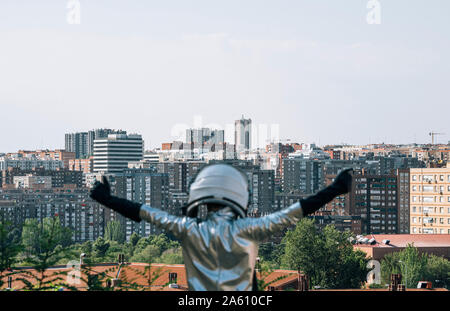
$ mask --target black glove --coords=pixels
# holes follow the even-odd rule
[[[305,216],[313,213],[329,202],[333,200],[337,196],[347,193],[351,190],[352,179],[352,175],[353,169],[345,169],[339,173],[331,185],[321,190],[314,195],[308,197],[308,198],[300,200],[304,215]]]
[[[338,174],[333,182],[330,186],[331,188],[332,186],[336,190],[338,194],[337,195],[345,194],[351,191],[353,169],[349,168],[342,171]]]
[[[117,197],[111,195],[110,185],[106,177],[104,175],[102,178],[102,182],[95,182],[94,186],[90,193],[90,197],[94,200],[103,205],[114,210],[124,216],[134,221],[138,222],[142,221],[139,215],[141,204]]]

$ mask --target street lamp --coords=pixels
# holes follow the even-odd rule
[[[404,264],[405,268],[405,288],[407,288],[407,264],[400,260],[399,259],[399,263],[400,263]]]

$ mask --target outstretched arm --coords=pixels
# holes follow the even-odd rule
[[[192,219],[185,217],[179,217],[172,215],[162,210],[114,196],[111,195],[110,190],[110,186],[105,176],[102,177],[102,182],[96,182],[90,194],[91,198],[103,205],[134,221],[139,222],[143,220],[147,221],[162,229],[172,233],[176,238],[181,238],[189,226],[193,225]]]
[[[139,222],[143,219],[139,216],[140,210],[142,204],[134,202],[121,198],[111,195],[111,191],[109,183],[106,177],[104,175],[101,182],[96,181],[93,188],[90,193],[90,197],[94,200],[103,205],[134,221]]]
[[[338,174],[332,184],[316,193],[316,194],[308,197],[308,198],[300,200],[304,214],[306,215],[311,214],[315,212],[323,206],[334,199],[337,196],[347,193],[351,190],[352,176],[351,174],[353,170],[351,169],[345,169]]]
[[[264,240],[269,237],[274,233],[298,222],[301,218],[313,213],[329,202],[333,200],[336,196],[344,194],[350,191],[352,179],[351,173],[352,169],[346,169],[338,174],[333,183],[327,187],[313,195],[301,200],[287,208],[263,217],[257,218],[249,218],[239,219],[236,223],[237,228],[241,234],[256,240]]]

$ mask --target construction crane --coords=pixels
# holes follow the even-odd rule
[[[434,144],[434,137],[438,135],[443,135],[446,133],[441,133],[433,132],[433,131],[428,134],[432,137],[432,144]]]

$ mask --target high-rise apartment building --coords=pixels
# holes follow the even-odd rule
[[[75,158],[84,158],[88,156],[88,133],[86,132],[79,132],[75,133],[66,133],[65,136],[65,150],[69,152],[74,152],[75,154]]]
[[[87,132],[65,133],[65,150],[69,152],[74,152],[77,159],[82,158],[87,158],[93,155],[94,147],[94,139],[107,138],[109,134],[127,134],[127,132],[122,130],[104,129],[95,129]]]
[[[94,147],[93,172],[96,173],[100,172],[107,173],[119,173],[128,168],[128,162],[143,160],[144,146],[144,142],[141,135],[135,134],[125,135],[127,134],[111,134],[106,138],[96,139],[94,142]]]
[[[274,212],[275,190],[275,175],[273,170],[261,170],[253,170],[249,175],[250,179],[251,193],[250,203],[251,202],[249,209],[262,215]]]
[[[248,150],[250,150],[252,146],[252,140],[251,142],[252,136],[252,123],[251,119],[244,119],[244,115],[240,120],[236,120],[235,123],[235,147],[237,152]]]
[[[363,170],[362,174],[355,174],[353,177],[352,190],[350,193],[350,215],[361,216],[362,226],[361,232],[365,234],[394,234],[398,233],[398,190],[397,177],[395,174],[383,175],[378,175],[366,174]]]
[[[410,234],[450,234],[450,163],[444,168],[426,168],[410,169]]]
[[[114,179],[115,182],[114,187],[116,195],[132,201],[148,205],[163,210],[168,211],[169,207],[169,174],[157,173],[155,169],[125,169],[122,174],[117,174]],[[151,234],[156,234],[162,232],[153,225],[147,222],[142,222],[138,223],[122,217],[119,218],[124,228],[127,241],[133,232],[135,232],[142,236],[147,236]]]
[[[410,169],[397,169],[398,194],[398,224],[399,234],[410,234]]]
[[[319,160],[314,160],[297,157],[299,158],[289,158],[283,160],[283,179],[282,183],[283,187],[283,191],[287,192],[290,191],[299,191],[304,194],[311,194],[316,192],[322,188],[324,184],[324,179],[323,162]]]

